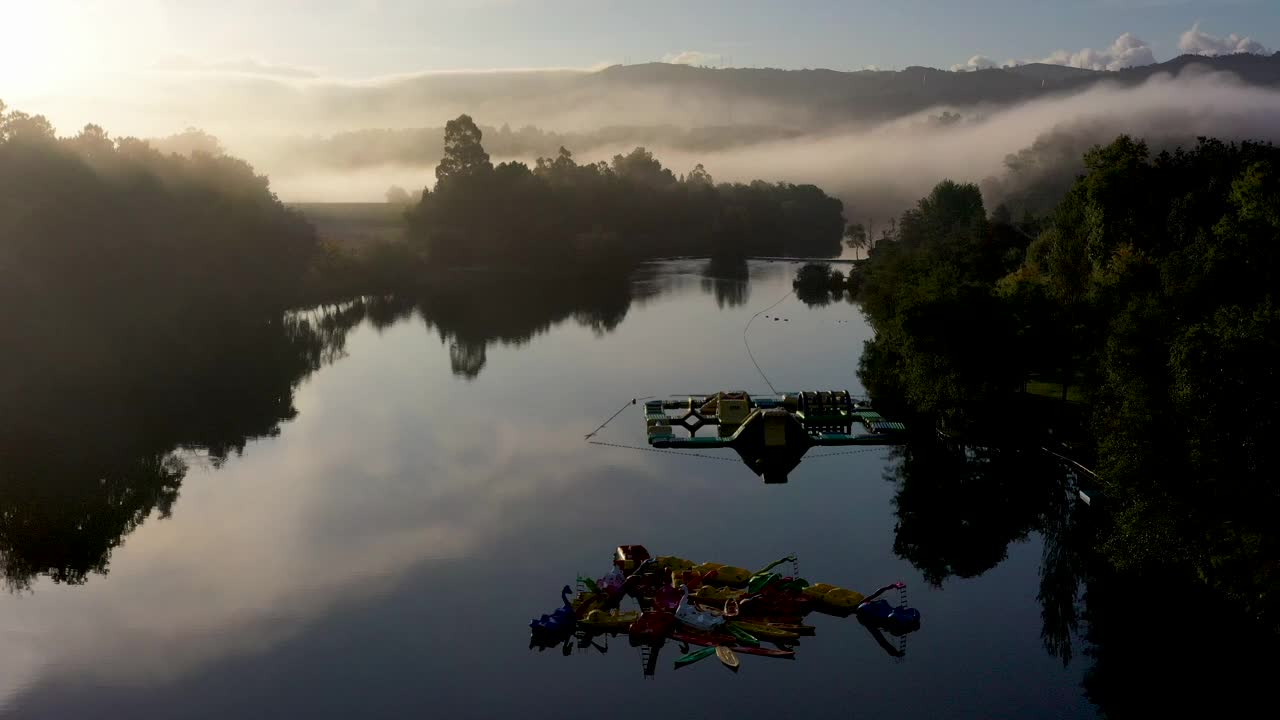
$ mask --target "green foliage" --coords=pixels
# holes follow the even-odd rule
[[[839,298],[850,288],[844,273],[825,263],[808,263],[800,268],[792,284],[798,299],[810,306],[819,306],[829,304],[833,298]]]
[[[844,225],[841,203],[814,186],[761,183],[716,185],[701,165],[680,179],[643,148],[613,158],[611,163],[577,164],[571,152],[562,146],[555,158],[539,158],[533,168],[514,161],[491,166],[481,143],[483,134],[466,115],[448,123],[445,154],[437,172],[438,182],[409,212],[409,239],[441,265],[477,264],[531,267],[594,267],[624,265],[649,257],[701,254],[730,257],[754,254],[831,256],[838,254]]]
[[[1271,624],[1280,627],[1280,535],[1271,528],[1280,503],[1280,469],[1274,440],[1280,427],[1280,306],[1273,294],[1280,283],[1280,152],[1269,145],[1201,140],[1194,149],[1152,154],[1145,143],[1123,136],[1084,155],[1085,174],[1071,187],[1034,241],[1008,223],[1011,213],[997,213],[985,224],[977,190],[945,182],[900,220],[896,242],[882,243],[872,252],[861,299],[877,333],[863,357],[863,381],[873,395],[899,400],[909,409],[961,420],[964,409],[1009,400],[1030,376],[1060,386],[1063,400],[1081,383],[1091,414],[1088,428],[1111,519],[1101,544],[1114,565],[1127,571],[1163,567],[1192,574]]]
[[[241,160],[207,154],[165,155],[133,137],[113,140],[99,127],[91,124],[75,137],[58,139],[45,119],[13,111],[0,116],[0,301],[19,302],[32,310],[64,311],[73,307],[91,316],[129,316],[131,324],[140,325],[230,309],[283,308],[315,252],[315,232],[301,217],[283,207],[260,176]]]
[[[994,291],[994,283],[1009,270],[1009,251],[1026,245],[1023,237],[988,221],[979,188],[947,181],[940,184],[912,210],[904,213],[897,227],[896,238],[876,245],[865,268],[860,300],[877,334],[864,351],[861,370],[864,383],[876,397],[921,413],[950,415],[987,404],[1021,385],[1022,376],[1016,353],[1007,352],[1014,330],[1012,313]]]

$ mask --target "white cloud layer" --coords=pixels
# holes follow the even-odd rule
[[[1179,50],[1184,53],[1207,56],[1227,55],[1240,53],[1259,54],[1270,54],[1270,50],[1258,42],[1249,37],[1243,37],[1234,33],[1220,37],[1203,32],[1198,21],[1193,27],[1182,34],[1178,44]]]
[[[982,70],[999,67],[998,63],[982,55],[973,55],[968,61],[954,65],[950,68],[954,72],[958,72]]]
[[[1126,68],[1152,64],[1156,62],[1150,45],[1132,33],[1126,32],[1117,38],[1110,47],[1103,49],[1086,48],[1075,52],[1060,50],[1034,62],[1094,70],[1118,70]]]
[[[1114,70],[1153,64],[1157,62],[1150,45],[1132,33],[1125,32],[1110,47],[1103,49],[1086,48],[1076,51],[1058,50],[1044,58],[1019,61],[1008,61],[1000,65],[982,55],[975,55],[966,62],[953,65],[951,71],[961,72],[1032,63],[1042,63],[1093,70]],[[1269,55],[1272,51],[1259,42],[1249,37],[1231,33],[1225,36],[1216,36],[1202,31],[1198,22],[1179,37],[1178,47],[1182,53],[1206,56],[1214,56],[1244,53]]]
[[[673,64],[708,66],[722,64],[723,59],[722,55],[693,50],[687,50],[682,52],[673,54],[668,54],[663,57],[663,62]]]

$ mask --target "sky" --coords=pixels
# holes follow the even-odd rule
[[[101,90],[105,77],[140,71],[190,69],[358,80],[434,70],[567,67],[586,68],[663,60],[750,67],[860,69],[870,66],[892,69],[918,64],[948,69],[978,56],[996,63],[1052,58],[1111,62],[1115,57],[1166,60],[1179,54],[1179,37],[1196,25],[1213,40],[1232,48],[1240,38],[1224,40],[1231,33],[1247,36],[1271,51],[1280,46],[1280,0],[809,0],[647,0],[271,0],[0,0],[0,98],[28,97],[48,93]]]

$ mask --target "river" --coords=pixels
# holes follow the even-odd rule
[[[129,506],[144,489],[110,480],[76,439],[64,445],[85,480],[73,491],[41,493],[28,485],[63,472],[61,449],[34,443],[0,486],[9,513],[33,519],[5,530],[10,592],[0,594],[0,714],[14,718],[439,717],[689,716],[794,717],[1093,717],[1096,711],[1081,688],[1088,664],[1078,643],[1070,664],[1045,650],[1041,574],[1045,541],[1038,530],[995,530],[989,562],[937,574],[913,566],[897,537],[916,514],[901,490],[900,453],[889,449],[806,459],[783,485],[766,485],[732,455],[680,456],[623,447],[644,445],[640,408],[629,407],[588,445],[583,437],[632,398],[733,389],[768,390],[744,348],[743,328],[755,312],[786,299],[751,324],[748,341],[760,366],[778,389],[846,388],[858,394],[857,359],[870,330],[855,306],[842,301],[810,308],[788,294],[795,264],[755,263],[727,277],[709,277],[703,261],[650,264],[628,279],[629,287],[595,295],[543,288],[365,312],[323,347],[309,371],[299,372],[265,429],[245,430],[243,441],[209,452],[194,434],[160,459],[174,466],[156,497]],[[639,652],[623,636],[568,654],[528,649],[528,621],[558,606],[560,588],[580,575],[602,576],[617,545],[637,543],[654,552],[755,568],[794,552],[804,578],[867,591],[901,579],[924,620],[893,658],[855,620],[811,615],[818,634],[803,640],[793,661],[746,657],[737,675],[710,660],[673,672],[677,650],[668,643],[654,677],[643,678]],[[115,523],[95,524],[125,504],[133,514]],[[63,503],[77,505],[75,520],[65,520]]]

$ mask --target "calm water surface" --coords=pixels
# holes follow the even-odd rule
[[[994,566],[971,578],[948,577],[936,588],[896,553],[895,456],[889,449],[805,461],[786,485],[766,486],[742,464],[586,444],[582,437],[632,397],[765,388],[742,347],[747,318],[787,293],[794,265],[752,264],[749,278],[709,278],[701,262],[652,265],[605,298],[541,300],[537,292],[432,305],[369,317],[351,326],[293,392],[295,416],[222,460],[188,448],[176,454],[187,466],[167,516],[151,507],[103,543],[105,560],[78,584],[55,583],[45,571],[0,598],[0,713],[7,717],[561,717],[581,713],[644,718],[673,712],[692,717],[1089,717],[1095,713],[1080,688],[1085,664],[1052,657],[1041,640],[1041,537],[1035,533],[997,544]],[[901,578],[924,619],[900,661],[888,656],[856,621],[814,615],[818,635],[804,640],[793,662],[746,657],[737,676],[709,661],[673,673],[676,649],[668,644],[655,679],[643,679],[639,654],[623,637],[608,641],[608,653],[527,650],[528,620],[557,606],[559,589],[580,573],[600,577],[619,543],[643,543],[653,552],[756,568],[794,551],[804,577],[867,591]],[[855,371],[868,328],[855,308],[843,302],[811,309],[791,297],[751,327],[755,355],[779,389],[860,388]],[[609,443],[643,445],[640,409],[630,408],[598,436]],[[61,538],[37,537],[41,548],[75,547]],[[95,532],[92,519],[56,532]]]

